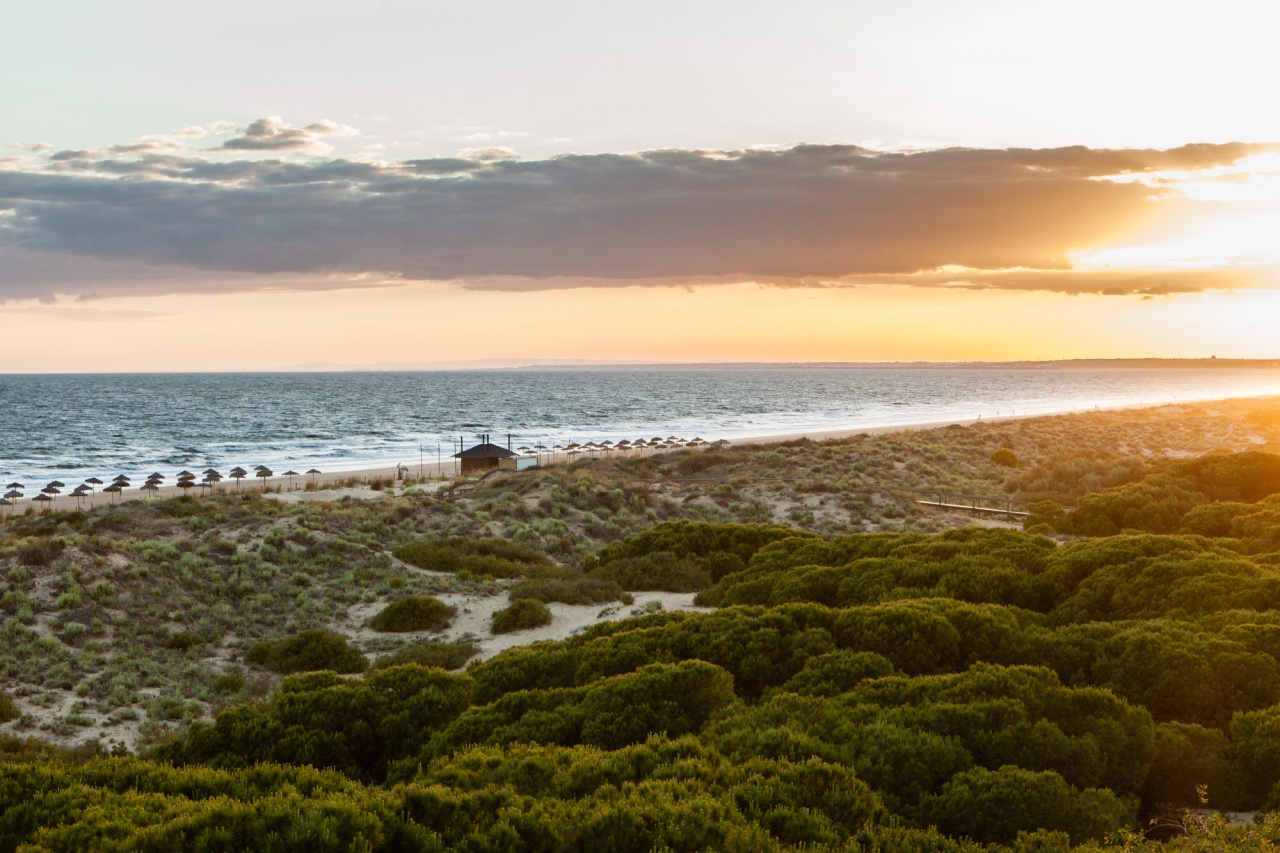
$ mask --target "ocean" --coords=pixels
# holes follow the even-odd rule
[[[139,474],[263,464],[276,470],[317,468],[329,473],[447,457],[460,438],[469,444],[485,433],[514,446],[675,436],[713,440],[852,428],[902,425],[1001,415],[1027,415],[1101,407],[1280,393],[1280,371],[1251,369],[964,369],[783,368],[767,369],[485,370],[481,371],[0,376],[0,479],[80,479],[94,475]]]

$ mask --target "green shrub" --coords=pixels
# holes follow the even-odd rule
[[[218,676],[211,682],[211,686],[216,692],[224,694],[232,694],[240,692],[246,687],[247,682],[243,673],[236,670],[230,670]]]
[[[582,742],[610,749],[644,741],[649,735],[661,733],[674,737],[698,732],[714,712],[734,701],[733,677],[721,668],[702,661],[686,661],[676,664],[656,663],[641,667],[634,672],[599,681],[592,685],[582,702],[584,720],[582,728]]]
[[[64,546],[62,542],[45,537],[38,537],[26,541],[18,547],[18,560],[22,565],[33,567],[47,566],[62,553]]]
[[[603,603],[616,600],[626,604],[633,603],[633,597],[623,590],[616,582],[581,576],[571,579],[532,579],[519,582],[510,589],[508,594],[511,601],[523,598],[530,598],[545,602],[558,602],[576,605],[587,605]]]
[[[243,768],[270,761],[332,768],[364,781],[383,781],[388,762],[417,754],[438,729],[457,717],[470,703],[472,683],[468,677],[412,665],[379,669],[363,679],[343,678],[331,672],[314,672],[286,678],[270,701],[256,706],[239,705],[221,712],[212,723],[195,722],[185,735],[157,748],[157,757],[178,764],[206,764],[214,767]]]
[[[426,596],[411,596],[391,603],[370,620],[370,625],[375,631],[388,632],[436,631],[448,628],[452,618],[456,613],[456,609],[432,597]]]
[[[470,642],[443,643],[439,642],[427,642],[403,646],[391,654],[380,657],[373,664],[373,669],[383,669],[388,667],[411,664],[448,670],[457,670],[478,653],[480,648],[475,644]]]
[[[501,634],[530,629],[550,624],[553,619],[552,613],[544,603],[531,598],[522,598],[513,602],[507,607],[494,613],[492,620],[492,633]]]
[[[0,723],[4,723],[17,718],[21,715],[12,700],[7,693],[0,691]]]
[[[361,653],[349,645],[344,636],[318,629],[303,632],[293,637],[279,641],[259,643],[250,648],[246,655],[247,661],[282,674],[327,670],[343,673],[358,673],[367,670],[367,662]]]
[[[644,591],[695,592],[709,588],[713,582],[711,576],[693,562],[669,552],[659,552],[641,556],[623,557],[591,570],[590,576],[602,582],[611,583],[627,590]]]
[[[393,553],[398,559],[423,569],[442,572],[465,573],[501,578],[532,577],[563,577],[569,570],[554,563],[545,555],[529,546],[497,538],[471,537],[452,537],[445,539],[424,540],[407,544],[396,549]]]
[[[1074,843],[1100,838],[1107,834],[1136,823],[1135,810],[1109,790],[1093,788],[1078,791],[1067,784],[1060,775],[1051,771],[1039,772],[1008,766],[993,770],[977,768],[955,775],[937,794],[922,798],[919,809],[921,824],[935,826],[948,835],[964,837],[987,843],[1007,843],[1016,839],[1019,833],[1043,829],[1066,832]]]
[[[1002,447],[993,452],[990,456],[990,461],[999,466],[1011,468],[1018,468],[1021,464],[1019,459],[1015,452],[1011,449],[1006,447]]]
[[[164,640],[162,644],[164,648],[172,650],[184,651],[203,645],[207,642],[206,638],[196,633],[185,631],[180,631],[169,634]]]

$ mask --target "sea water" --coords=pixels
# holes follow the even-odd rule
[[[327,473],[448,458],[458,440],[469,444],[485,433],[514,447],[675,436],[713,440],[1089,409],[1099,407],[1280,393],[1280,371],[1251,369],[960,369],[779,368],[767,369],[485,370],[481,371],[0,376],[0,480],[79,479],[106,475],[266,465],[277,471],[317,468]]]

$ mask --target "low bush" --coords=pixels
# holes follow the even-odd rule
[[[432,571],[485,575],[497,578],[535,577],[561,577],[569,571],[557,565],[542,553],[526,545],[501,539],[481,537],[451,537],[446,539],[424,540],[407,544],[393,551],[395,557],[416,567]]]
[[[1018,468],[1021,464],[1019,459],[1015,452],[1011,449],[1006,447],[1002,447],[993,452],[990,456],[990,461],[1003,467],[1012,468]]]
[[[513,602],[507,607],[494,613],[492,620],[492,633],[501,634],[540,627],[551,623],[553,617],[548,607],[540,601],[528,598],[522,598]]]
[[[47,566],[63,552],[63,544],[47,537],[39,537],[29,540],[20,547],[18,553],[19,562],[23,565],[32,567]]]
[[[18,718],[20,714],[10,697],[5,692],[0,692],[0,723],[4,723]]]
[[[281,641],[259,643],[250,648],[246,655],[247,661],[281,674],[326,670],[342,673],[358,673],[367,670],[367,662],[361,653],[349,645],[344,636],[322,630],[310,630]]]
[[[435,631],[449,627],[452,618],[456,613],[456,609],[430,596],[411,596],[395,602],[387,606],[370,620],[370,625],[375,631],[386,632]]]
[[[169,634],[164,640],[162,644],[164,648],[172,650],[184,651],[203,645],[208,641],[202,636],[192,632],[184,631],[180,631]]]
[[[622,589],[617,582],[593,577],[580,576],[572,579],[532,579],[517,583],[509,592],[509,598],[513,601],[525,598],[548,602],[553,601],[577,605],[587,605],[603,603],[616,600],[628,605],[633,603],[633,597]]]
[[[935,826],[948,835],[972,838],[978,842],[1005,843],[1014,841],[1019,833],[1042,829],[1067,833],[1073,842],[1097,839],[1135,822],[1135,810],[1109,790],[1097,788],[1078,790],[1072,787],[1057,773],[1050,771],[1037,772],[1010,766],[994,770],[975,768],[956,775],[935,795],[925,797],[919,806],[922,824]]]
[[[695,592],[709,588],[713,582],[709,574],[694,563],[669,552],[658,552],[642,556],[624,557],[591,570],[590,577],[616,585],[626,590],[644,591]]]
[[[373,665],[374,670],[409,664],[452,670],[459,669],[480,651],[476,643],[468,642],[445,643],[439,642],[427,642],[404,646],[392,653],[378,658]]]
[[[218,676],[212,681],[211,686],[215,691],[225,694],[232,694],[237,693],[244,689],[247,683],[243,674],[235,669]]]

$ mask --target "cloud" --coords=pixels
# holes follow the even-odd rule
[[[279,117],[266,117],[255,121],[248,125],[241,134],[223,142],[221,148],[227,150],[262,151],[317,151],[326,152],[332,149],[321,141],[322,136],[351,136],[357,133],[354,128],[325,120],[299,128],[288,125]]]
[[[260,119],[212,151],[170,147],[162,141],[132,152],[57,152],[37,168],[25,162],[0,168],[0,246],[50,264],[0,265],[0,296],[30,298],[32,293],[106,294],[131,286],[127,275],[93,277],[93,266],[163,270],[163,276],[143,276],[149,288],[178,290],[270,287],[277,276],[327,287],[358,281],[449,280],[471,288],[509,290],[755,281],[776,286],[895,284],[910,286],[1146,293],[1255,285],[1270,269],[1158,273],[1078,269],[1072,253],[1106,244],[1117,234],[1195,205],[1163,180],[1169,171],[1195,172],[1229,166],[1280,145],[1190,145],[1172,149],[948,149],[883,152],[853,145],[805,145],[779,150],[664,150],[518,161],[508,149],[471,150],[454,157],[371,163],[340,159],[226,158],[226,152],[307,153],[327,136],[351,131],[328,121],[295,128],[273,117]]]

